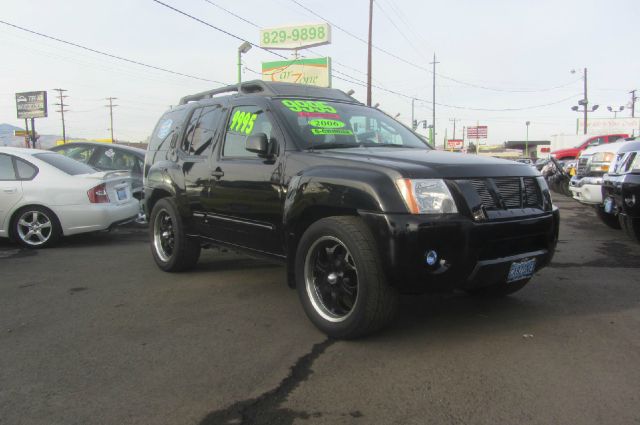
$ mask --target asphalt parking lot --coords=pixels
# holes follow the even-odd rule
[[[501,424],[640,424],[640,247],[621,232],[604,227],[591,210],[555,193],[562,217],[560,243],[552,266],[540,272],[527,288],[507,299],[478,299],[459,294],[403,297],[398,319],[389,329],[366,339],[349,342],[327,340],[305,317],[295,292],[286,287],[283,267],[231,253],[205,250],[196,271],[183,274],[163,274],[152,261],[145,231],[130,226],[114,232],[66,238],[57,248],[26,252],[5,241],[0,242],[0,424]]]

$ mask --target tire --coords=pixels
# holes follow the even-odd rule
[[[603,207],[598,204],[595,208],[596,214],[601,221],[603,223],[609,227],[613,229],[621,229],[621,224],[618,217],[616,215],[610,214],[605,212]]]
[[[295,263],[296,285],[299,297],[306,314],[315,326],[332,338],[351,339],[364,336],[380,329],[392,320],[397,309],[398,297],[396,289],[387,284],[381,265],[377,247],[371,232],[359,218],[345,216],[323,218],[310,226],[303,235],[297,247]]]
[[[51,247],[57,242],[62,233],[60,222],[55,214],[48,208],[34,205],[21,208],[13,215],[10,226],[10,237],[24,247],[32,249],[37,249]]]
[[[189,270],[195,267],[199,259],[201,248],[199,240],[187,237],[185,232],[184,225],[179,214],[175,201],[169,197],[158,200],[152,211],[149,225],[150,245],[154,260],[160,269],[167,272],[177,272]]]
[[[637,242],[640,242],[640,219],[628,217],[628,216],[623,214],[619,214],[618,216],[621,227],[629,238]]]
[[[473,296],[484,297],[502,297],[507,296],[516,292],[520,290],[526,286],[531,279],[525,279],[515,283],[510,283],[504,282],[488,286],[476,288],[471,288],[466,290],[467,293]]]

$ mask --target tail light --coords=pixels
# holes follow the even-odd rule
[[[90,189],[87,194],[91,203],[109,203],[110,201],[106,188],[106,184],[104,183]]]

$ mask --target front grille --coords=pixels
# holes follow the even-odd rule
[[[580,157],[578,161],[576,171],[576,175],[579,176],[583,176],[587,174],[588,163],[589,161],[589,157]]]
[[[480,198],[485,209],[488,210],[511,209],[526,208],[542,208],[542,195],[537,181],[535,177],[497,177],[495,178],[466,180],[471,184]]]

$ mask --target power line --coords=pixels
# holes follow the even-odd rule
[[[88,51],[115,59],[152,69],[185,77],[219,84],[226,85],[226,83],[179,72],[164,68],[148,64],[116,55],[88,47],[72,42],[64,40],[16,25],[2,20],[0,20],[0,23],[35,35],[79,48]]]
[[[165,3],[159,0],[151,0],[180,14],[243,42],[246,42],[257,48],[282,58],[286,59],[285,56],[262,47],[228,31],[224,30],[199,18]],[[453,105],[445,104],[436,102],[435,105],[457,109],[479,111],[490,111],[494,112],[511,111],[515,111],[540,108],[546,106],[554,105],[575,97],[575,95],[547,104],[516,108],[501,108],[497,109],[487,108],[477,108]],[[424,102],[432,102],[420,98],[378,86],[372,84],[372,87],[409,99],[415,99]],[[347,77],[347,78],[335,76],[334,78],[350,83],[366,87],[366,83],[342,72],[336,72]],[[290,0],[298,4],[297,0]],[[306,6],[300,6],[306,9]],[[252,72],[258,72],[252,69]],[[319,15],[315,15],[323,19]]]
[[[567,86],[576,82],[576,80],[561,85],[543,89],[509,89],[495,88],[467,82],[442,74],[438,74],[439,77],[464,85],[480,89],[501,92],[521,93],[550,91]],[[367,44],[367,41],[324,17],[302,4],[297,0],[289,0],[313,15],[325,21],[334,27],[355,39],[363,43]],[[373,48],[404,63],[413,67],[429,73],[434,72],[426,67],[412,62],[374,44]]]

